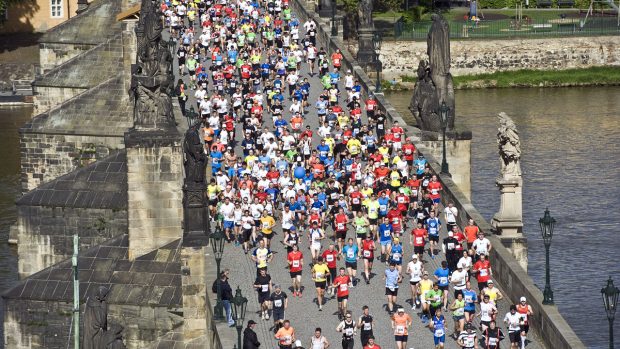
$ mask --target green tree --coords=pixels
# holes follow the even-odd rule
[[[404,0],[376,0],[376,4],[377,8],[381,8],[388,11],[392,11],[397,12],[401,10],[403,6],[404,2]]]

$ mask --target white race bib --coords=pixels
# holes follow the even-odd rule
[[[364,257],[368,257],[367,258],[371,256],[371,251],[367,250],[364,250],[363,253]]]
[[[261,285],[261,291],[264,292],[268,292],[269,290],[269,286],[268,284],[266,285]]]
[[[294,260],[292,263],[292,265],[294,268],[298,268],[300,264],[300,261],[298,260]]]
[[[397,325],[396,328],[396,334],[399,335],[403,335],[405,331],[405,326],[403,325]]]
[[[281,299],[278,299],[274,300],[274,307],[277,307],[278,308],[282,306],[282,301]]]

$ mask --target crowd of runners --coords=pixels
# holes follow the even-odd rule
[[[513,349],[525,347],[531,308],[524,297],[502,317],[496,306],[500,301],[507,302],[492,281],[492,266],[487,257],[493,247],[471,219],[466,227],[457,225],[459,212],[451,202],[441,206],[442,186],[399,123],[390,123],[372,96],[365,98],[360,84],[344,66],[341,52],[328,53],[317,40],[317,24],[312,20],[301,22],[292,12],[287,0],[178,0],[161,2],[164,23],[177,43],[176,50],[179,77],[175,92],[182,110],[195,109],[201,118],[205,153],[210,156],[207,194],[211,218],[237,252],[248,256],[257,267],[253,286],[257,294],[260,319],[273,322],[273,343],[264,343],[263,347],[327,349],[337,339],[324,337],[321,327],[332,326],[340,333],[342,349],[404,348],[417,345],[409,336],[413,322],[419,318],[439,349],[450,336],[460,348],[498,348],[505,334]],[[295,324],[295,318],[285,312],[290,302],[306,302],[322,311],[328,298],[337,300],[337,313],[331,321]],[[380,305],[370,304],[360,309],[349,309],[349,298],[366,296],[352,291],[362,282],[384,284],[386,304],[383,315]],[[394,337],[375,338],[376,323],[390,321]],[[312,338],[297,338],[294,326],[317,327]],[[287,270],[273,270],[269,267],[274,258],[286,258]],[[229,324],[233,324],[229,302],[226,308]],[[252,319],[247,328],[257,325]]]

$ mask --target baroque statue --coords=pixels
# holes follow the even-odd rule
[[[357,9],[358,11],[359,24],[359,28],[374,28],[374,24],[373,22],[372,15],[373,5],[372,0],[359,0]]]
[[[88,297],[86,302],[84,318],[83,343],[82,349],[104,349],[107,343],[104,343],[104,337],[108,327],[107,319],[108,309],[106,299],[109,292],[108,288],[104,286],[100,286],[98,289],[94,290],[93,294]]]
[[[134,101],[134,124],[137,129],[160,129],[175,125],[172,110],[171,97],[174,83],[172,70],[173,58],[161,36],[163,28],[159,8],[156,3],[151,0],[142,0],[140,19],[136,27],[137,49],[137,58],[136,67],[132,76],[131,90],[130,92]]]
[[[199,129],[200,127],[200,122],[196,122],[188,129],[185,135],[183,147],[185,156],[184,166],[185,172],[185,182],[187,187],[194,188],[204,189],[206,184],[205,174],[207,163],[207,157],[204,151],[204,146],[201,141]]]
[[[433,22],[429,31],[427,41],[427,52],[429,60],[420,62],[417,73],[418,79],[415,85],[409,108],[416,120],[419,128],[423,130],[437,132],[441,130],[441,117],[439,111],[440,103],[445,102],[449,109],[447,123],[447,129],[451,131],[454,127],[455,115],[455,101],[453,81],[450,71],[450,51],[449,28],[447,21],[440,14],[433,14],[431,18]]]
[[[500,171],[501,177],[505,179],[510,178],[521,177],[520,157],[521,159],[520,138],[515,123],[506,113],[502,112],[498,116],[500,123],[498,130],[497,137],[500,161]]]

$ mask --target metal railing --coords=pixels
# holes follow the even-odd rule
[[[564,18],[537,20],[525,18],[519,22],[513,19],[469,21],[458,21],[450,22],[450,37],[455,39],[480,38],[491,38],[538,37],[579,36],[606,35],[620,35],[620,28],[617,17],[606,16],[589,18],[583,25],[583,18]],[[399,21],[394,24],[393,33],[387,33],[386,38],[396,40],[426,40],[432,22],[428,21],[409,23]]]

